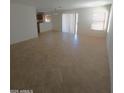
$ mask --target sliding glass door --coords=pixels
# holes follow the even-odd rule
[[[78,18],[78,14],[76,13],[64,13],[62,16],[62,32],[67,32],[75,34],[77,34],[77,28]]]

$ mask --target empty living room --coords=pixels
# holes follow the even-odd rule
[[[113,33],[113,14],[112,10],[113,5],[112,0],[10,0],[10,87],[11,93],[113,93]]]

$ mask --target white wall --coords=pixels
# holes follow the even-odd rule
[[[62,13],[73,12],[77,12],[79,15],[78,21],[79,19],[78,24],[78,29],[77,33],[80,34],[85,35],[96,36],[105,37],[106,35],[106,31],[95,31],[91,30],[91,25],[93,21],[92,20],[93,11],[96,9],[100,8],[101,7],[97,7],[93,8],[84,8],[73,10],[68,10],[62,11],[58,14],[60,15],[53,16],[53,28],[57,30],[57,31],[61,31],[62,27],[61,24],[62,26]],[[102,6],[105,8],[109,11],[109,7],[111,6]]]
[[[40,32],[52,31],[53,27],[52,29],[52,23],[51,22],[49,23],[40,23]]]
[[[109,24],[107,32],[107,43],[108,57],[109,61],[110,73],[111,77],[110,75],[111,83],[111,93],[113,93],[113,17],[112,8],[111,10],[110,17]]]
[[[36,16],[36,11],[34,7],[20,4],[15,3],[11,3],[10,8],[11,13],[10,16],[10,22],[11,20],[10,25],[10,35],[11,41],[10,43],[12,44],[22,41],[37,37],[38,35],[37,36],[37,31]]]
[[[56,31],[62,31],[62,14],[58,12],[58,14],[56,16],[53,12],[52,18],[53,30]]]

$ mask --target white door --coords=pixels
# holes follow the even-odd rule
[[[62,15],[62,32],[67,32],[75,34],[77,33],[77,28],[78,18],[78,14],[76,13],[66,13]]]

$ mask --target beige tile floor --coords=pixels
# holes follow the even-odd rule
[[[88,36],[81,36],[81,35],[76,37],[73,35],[68,33],[56,32],[48,32],[40,35],[40,37],[12,45],[11,46],[11,89],[33,89],[34,93],[110,93],[110,88],[109,71],[107,59],[106,46],[106,42],[105,38],[94,37]]]

